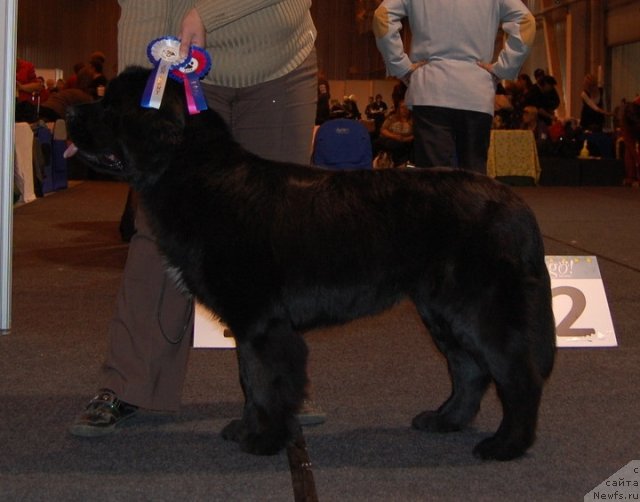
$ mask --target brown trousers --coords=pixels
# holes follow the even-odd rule
[[[158,251],[143,208],[139,205],[136,220],[137,233],[132,238],[114,315],[108,327],[110,342],[104,369],[103,387],[110,388],[124,401],[148,409],[174,411],[179,408],[192,340],[193,324],[193,306],[190,296],[180,291],[166,271],[165,261]],[[310,155],[311,142],[316,106],[316,60],[314,52],[301,66],[289,74],[273,81],[243,89],[232,89],[213,86],[203,86],[210,107],[220,113],[230,126],[237,141],[251,151],[266,158],[308,164]]]

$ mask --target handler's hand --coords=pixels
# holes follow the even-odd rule
[[[408,86],[410,82],[411,76],[417,69],[427,64],[429,62],[427,61],[423,60],[412,64],[409,70],[405,75],[401,77],[401,80]]]
[[[195,45],[201,47],[205,47],[206,39],[206,31],[202,20],[199,14],[195,8],[191,8],[185,15],[181,24],[181,31],[178,38],[181,40],[180,53],[182,57],[187,57],[190,45]]]
[[[495,84],[496,84],[501,80],[493,71],[493,64],[489,63],[481,62],[477,62],[478,67],[479,66],[485,70],[492,75]]]

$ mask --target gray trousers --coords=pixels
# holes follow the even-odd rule
[[[179,408],[192,340],[193,326],[193,307],[190,297],[179,290],[169,275],[165,274],[165,262],[158,250],[143,208],[139,206],[136,218],[136,233],[132,238],[114,315],[108,327],[109,347],[104,367],[103,387],[110,388],[124,401],[147,409],[173,411]],[[265,158],[309,164],[312,134],[316,108],[316,57],[314,52],[301,66],[287,75],[272,81],[247,88],[235,89],[213,86],[203,86],[209,106],[220,114],[228,123],[236,140],[247,149]]]

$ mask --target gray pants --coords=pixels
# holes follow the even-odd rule
[[[179,408],[193,332],[193,306],[188,295],[180,292],[170,277],[165,272],[165,263],[158,250],[143,209],[139,206],[136,222],[137,231],[130,243],[129,252],[120,289],[118,294],[115,314],[109,325],[109,348],[104,367],[103,387],[110,388],[124,401],[147,409],[174,411]],[[312,134],[316,108],[316,57],[314,52],[301,66],[287,75],[273,81],[243,89],[233,89],[206,85],[204,89],[210,107],[222,115],[229,125],[236,140],[247,149],[269,159],[309,164]]]

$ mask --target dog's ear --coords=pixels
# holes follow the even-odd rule
[[[141,164],[148,164],[148,170],[156,163],[164,164],[171,159],[173,151],[183,142],[186,119],[186,112],[183,95],[184,91],[182,85],[172,80],[167,81],[160,109],[142,107],[140,103],[146,84],[151,72],[142,68],[132,67],[127,69],[110,83],[103,101],[105,119],[121,142],[123,149],[138,168],[146,170]]]

